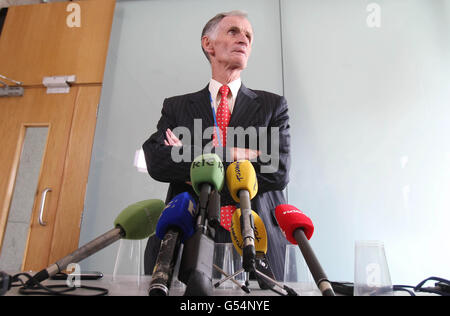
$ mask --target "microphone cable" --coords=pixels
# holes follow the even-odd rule
[[[421,292],[426,293],[430,293],[442,296],[450,296],[450,281],[439,277],[432,276],[422,281],[415,286],[407,285],[393,285],[392,292],[402,291],[406,292],[411,296],[416,296],[416,294]],[[353,296],[354,286],[353,282],[335,282],[331,282],[333,288],[335,292],[345,296]],[[425,283],[430,281],[436,281],[433,287],[424,287]],[[380,295],[385,294],[382,292],[375,292],[371,295]]]
[[[19,273],[12,276],[7,275],[6,273],[2,272],[3,279],[8,279],[9,284],[5,285],[9,290],[12,287],[20,287],[18,293],[25,295],[40,295],[63,296],[104,296],[109,293],[108,289],[98,287],[82,285],[78,286],[70,287],[65,284],[43,285],[31,275],[27,273]],[[83,289],[91,291],[98,292],[94,294],[86,294],[70,293],[77,289]],[[28,280],[24,281],[19,277],[24,277]],[[54,290],[61,288],[63,290]]]

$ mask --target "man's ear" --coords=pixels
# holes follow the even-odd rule
[[[202,37],[201,42],[203,49],[211,56],[215,55],[214,54],[214,49],[212,43],[212,42],[209,37],[205,35],[205,36]]]

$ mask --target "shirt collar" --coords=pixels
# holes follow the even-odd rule
[[[237,79],[229,83],[228,86],[230,88],[231,94],[233,100],[236,100],[237,95],[242,83],[240,78]],[[210,82],[209,86],[209,90],[211,94],[211,96],[215,96],[217,99],[217,96],[222,85],[222,84],[214,79],[211,79]]]

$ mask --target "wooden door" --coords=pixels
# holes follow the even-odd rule
[[[55,218],[63,171],[76,95],[77,90],[73,90],[68,94],[57,94],[50,96],[46,95],[45,89],[29,88],[23,97],[10,98],[0,100],[0,116],[7,118],[0,127],[0,135],[2,135],[2,150],[0,154],[0,188],[2,188],[2,210],[0,222],[0,227],[5,227],[8,212],[4,210],[9,209],[15,186],[15,181],[23,148],[24,138],[28,129],[38,126],[48,128],[47,137],[44,146],[42,161],[38,183],[35,193],[35,199],[31,214],[26,248],[22,268],[31,269],[47,265],[49,248],[55,223]],[[39,211],[41,198],[46,187],[52,190],[46,196],[42,219],[42,226],[39,222]]]
[[[27,130],[35,126],[47,127],[48,131],[31,212],[21,270],[39,270],[49,265],[78,247],[79,235],[96,120],[96,115],[100,97],[107,51],[115,4],[115,0],[97,0],[93,1],[62,2],[10,7],[8,11],[0,40],[0,74],[22,82],[25,91],[22,97],[0,97],[0,203],[0,250],[1,254],[17,177],[24,139]],[[42,82],[44,76],[75,75],[76,79],[69,92],[62,94],[48,94]],[[40,225],[39,218],[43,192],[49,188],[43,208],[42,220],[46,226]],[[79,13],[79,24],[69,23],[70,14]],[[69,10],[69,6],[74,4],[76,9]]]

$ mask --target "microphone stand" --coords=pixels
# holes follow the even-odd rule
[[[239,194],[241,210],[241,228],[243,239],[243,267],[247,274],[247,280],[248,278],[248,273],[254,271],[259,284],[262,289],[269,289],[273,290],[274,285],[284,289],[289,295],[298,295],[295,291],[286,286],[282,286],[273,279],[256,268],[256,264],[263,268],[269,273],[271,272],[270,268],[264,266],[262,262],[265,258],[265,253],[256,252],[255,245],[255,236],[254,232],[255,228],[253,215],[251,210],[250,195],[247,190],[240,190]]]
[[[254,267],[255,268],[251,270],[256,273],[255,274],[256,278],[263,283],[267,285],[267,288],[273,290],[279,294],[283,295],[292,296],[298,296],[298,294],[291,288],[286,285],[282,285],[276,281],[272,278],[266,275]],[[218,287],[223,283],[229,280],[230,280],[238,282],[233,278],[243,272],[246,272],[244,268],[241,268],[241,269],[232,274],[227,276],[225,272],[223,273],[226,277],[222,279],[214,284],[214,287]],[[288,293],[284,294],[277,291],[272,288],[276,286],[277,286]],[[242,286],[238,283],[241,288],[247,293],[251,292],[249,291],[247,292]]]
[[[259,277],[262,282],[266,283],[269,287],[272,290],[282,295],[285,295],[273,289],[274,286],[277,286],[287,292],[287,296],[298,296],[298,294],[291,288],[286,285],[282,285],[278,283],[278,282],[261,272],[257,269],[254,269],[257,278]]]
[[[254,229],[255,231],[254,219],[251,211],[250,196],[249,192],[246,190],[240,190],[239,193],[241,212],[241,230],[243,241],[243,252],[242,256],[243,264],[243,268],[230,275],[214,284],[216,288],[226,281],[233,278],[242,272],[246,272],[246,284],[247,284],[249,273],[254,271],[259,284],[262,289],[268,288],[272,290],[275,285],[286,291],[288,296],[297,296],[298,294],[292,289],[285,285],[282,286],[272,278],[263,273],[256,268],[256,263],[260,263],[263,259],[257,257],[257,253],[255,247],[255,238]],[[264,253],[258,252],[258,257],[264,257]]]
[[[196,231],[192,237],[186,241],[183,250],[183,254],[181,260],[178,279],[187,286],[184,296],[212,296],[212,261],[214,250],[214,242],[207,234],[208,225],[207,212],[209,196],[211,192],[211,186],[208,184],[202,184],[200,191],[200,198],[199,209],[197,213],[197,226]]]
[[[256,256],[255,244],[254,225],[254,221],[253,216],[251,212],[251,207],[249,193],[247,190],[241,190],[239,192],[241,212],[241,227],[243,242],[243,266],[246,272],[249,272],[254,269]]]
[[[232,274],[234,275],[229,275],[219,267],[217,265],[213,264],[213,267],[222,274],[226,277],[226,278],[214,284],[214,287],[218,288],[217,287],[224,282],[228,280],[230,280],[243,290],[245,292],[248,294],[251,292],[245,284],[244,285],[240,284],[237,280],[234,279],[234,276],[244,271],[243,269],[242,269],[236,273]]]

